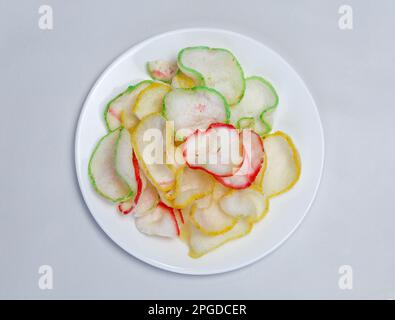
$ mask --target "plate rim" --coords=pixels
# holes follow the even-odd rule
[[[305,219],[316,199],[319,188],[321,184],[325,162],[325,136],[321,118],[314,98],[304,80],[296,70],[277,52],[254,38],[235,31],[219,28],[195,27],[193,28],[180,28],[154,35],[136,43],[115,57],[100,74],[96,79],[83,102],[82,107],[80,110],[74,137],[74,158],[76,174],[79,188],[86,206],[97,224],[110,240],[129,255],[140,261],[162,270],[179,274],[196,276],[220,274],[238,270],[247,266],[253,264],[274,252],[286,242],[296,231]],[[82,178],[79,173],[81,169],[79,165],[80,161],[80,156],[77,151],[79,146],[79,137],[81,133],[82,121],[87,108],[87,104],[98,87],[110,71],[132,51],[136,51],[141,47],[160,38],[180,33],[186,33],[188,32],[213,32],[222,33],[243,38],[253,42],[276,55],[298,78],[305,89],[314,106],[314,109],[319,121],[319,130],[321,137],[321,151],[322,157],[320,165],[320,173],[311,199],[301,218],[282,240],[268,250],[251,259],[245,261],[234,266],[218,268],[209,271],[173,266],[166,264],[138,254],[129,252],[124,246],[116,242],[106,231],[93,213],[87,199],[86,191],[82,187]]]

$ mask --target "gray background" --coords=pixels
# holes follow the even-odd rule
[[[211,1],[110,1],[0,0],[0,86],[3,121],[1,125],[0,278],[0,298],[171,298],[243,299],[250,298],[395,298],[395,207],[394,203],[395,123],[395,45],[394,41],[395,1],[315,1]],[[326,141],[326,155],[323,179],[314,205],[300,228],[281,248],[263,260],[241,270],[217,276],[196,277],[178,275],[156,269],[138,261],[124,252],[108,239],[96,224],[85,206],[76,180],[74,164],[74,132],[83,101],[97,77],[113,59],[134,44],[152,35],[179,28],[200,26],[225,28],[251,36],[271,47],[286,59],[304,79],[316,100],[322,119]],[[352,5],[354,12],[354,31],[343,31],[338,28],[338,7],[344,3]],[[38,7],[43,4],[52,5],[54,12],[54,31],[43,31],[38,28]],[[49,263],[54,269],[54,289],[43,291],[38,288],[38,266]],[[354,290],[340,290],[338,286],[338,268],[342,265],[352,265],[354,274]]]

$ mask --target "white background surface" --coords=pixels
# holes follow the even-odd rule
[[[0,182],[2,197],[0,204],[0,298],[166,298],[170,299],[193,298],[219,299],[268,298],[395,298],[395,202],[394,197],[395,129],[395,44],[393,40],[395,5],[394,1],[346,1],[354,8],[354,31],[343,31],[338,28],[338,8],[344,1],[281,1],[209,1],[192,2],[171,0],[159,5],[159,1],[112,1],[111,5],[96,1],[16,1],[0,1],[0,88],[3,116],[0,139],[2,172]],[[261,261],[241,270],[221,275],[204,277],[183,276],[155,269],[129,256],[108,239],[96,224],[84,204],[76,180],[74,165],[74,135],[79,112],[87,93],[97,77],[113,59],[134,44],[152,35],[179,28],[200,26],[223,28],[246,34],[271,47],[287,60],[303,78],[314,96],[322,119],[326,141],[326,157],[322,183],[312,209],[299,229],[281,248]],[[43,31],[38,28],[38,9],[41,4],[53,5],[54,13],[54,31]],[[45,263],[54,268],[54,290],[41,291],[38,286],[38,267]],[[351,265],[354,273],[354,290],[340,290],[338,284],[340,265]]]

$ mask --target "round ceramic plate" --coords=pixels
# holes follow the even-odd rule
[[[75,157],[77,174],[80,187],[87,206],[99,225],[112,240],[133,256],[154,266],[174,272],[189,274],[214,274],[234,270],[250,264],[264,257],[281,245],[297,228],[310,208],[318,188],[323,167],[324,151],[323,131],[318,112],[312,97],[303,81],[288,63],[273,51],[255,40],[237,33],[214,29],[183,29],[155,36],[133,47],[119,57],[104,71],[91,90],[84,104],[77,128],[75,146]],[[299,181],[293,189],[287,193],[271,200],[270,210],[267,216],[255,226],[248,236],[232,241],[204,256],[198,259],[193,259],[188,256],[187,246],[178,239],[166,239],[145,236],[135,228],[132,216],[123,216],[117,213],[115,205],[110,203],[96,194],[91,185],[88,176],[88,164],[91,153],[96,143],[106,132],[103,116],[103,111],[107,102],[129,85],[148,77],[146,70],[146,61],[158,59],[174,59],[182,47],[203,45],[230,49],[240,61],[246,76],[260,75],[272,82],[279,94],[280,101],[273,130],[282,130],[292,137],[301,155],[302,173]]]

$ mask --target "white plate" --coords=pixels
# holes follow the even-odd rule
[[[246,36],[232,32],[214,29],[183,29],[155,36],[133,47],[118,58],[104,71],[91,90],[84,104],[77,128],[75,146],[75,157],[77,174],[82,194],[89,209],[99,225],[112,240],[133,256],[154,266],[174,272],[189,274],[214,274],[234,270],[250,264],[262,258],[280,246],[295,230],[304,218],[314,199],[321,177],[324,155],[324,144],[322,127],[315,103],[305,84],[295,71],[276,53],[262,44]],[[246,75],[260,75],[270,80],[279,93],[280,101],[274,130],[283,130],[292,137],[300,153],[302,162],[302,172],[300,180],[291,191],[272,200],[270,211],[266,218],[256,225],[248,236],[231,242],[199,259],[189,258],[187,247],[179,239],[168,240],[145,236],[136,230],[132,217],[117,214],[115,206],[98,196],[91,186],[88,177],[88,163],[92,150],[98,139],[106,133],[103,117],[103,111],[107,102],[128,85],[148,77],[146,70],[146,61],[157,59],[174,59],[179,49],[196,45],[203,45],[228,48],[234,53],[241,63]]]

